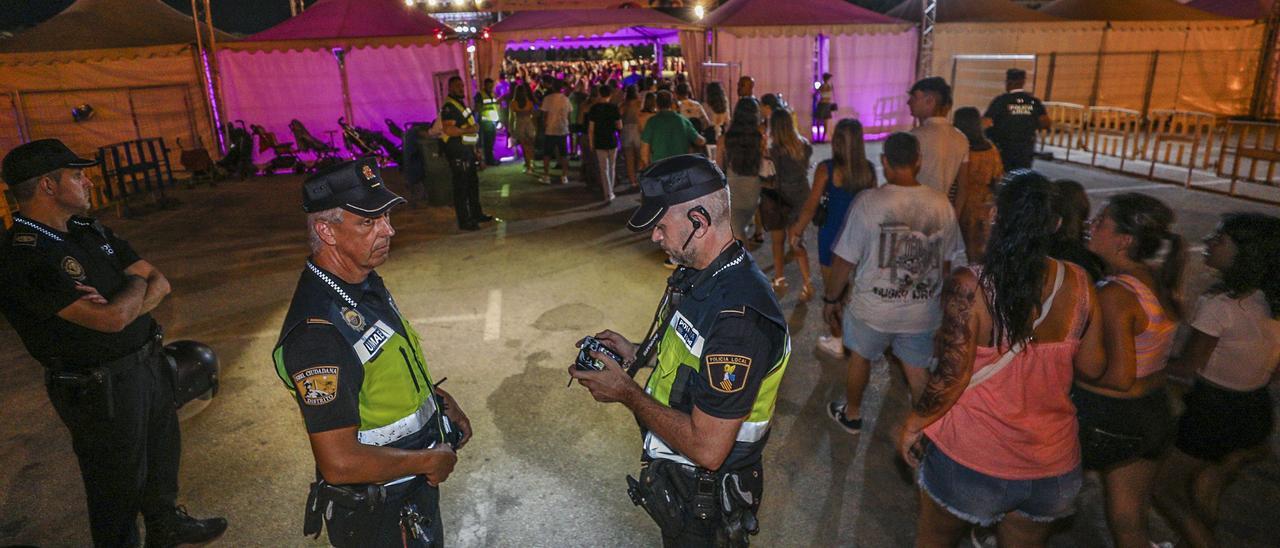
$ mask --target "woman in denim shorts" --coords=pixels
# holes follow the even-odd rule
[[[899,448],[907,462],[918,467],[921,512],[918,520],[917,546],[952,546],[973,525],[996,526],[1000,545],[1033,546],[1044,544],[1052,521],[1070,514],[1082,480],[1075,412],[1068,395],[1074,375],[1097,379],[1106,368],[1096,296],[1088,276],[1079,266],[1047,257],[1058,220],[1055,213],[1056,187],[1039,173],[1026,170],[1013,172],[997,196],[997,213],[983,264],[953,272],[943,293],[944,320],[936,339],[937,366],[904,425]]]

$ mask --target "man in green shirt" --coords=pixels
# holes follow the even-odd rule
[[[670,157],[689,153],[691,147],[705,145],[706,141],[695,129],[688,119],[673,110],[674,101],[670,91],[659,91],[656,97],[656,102],[659,112],[647,121],[642,136],[642,164],[647,165]]]

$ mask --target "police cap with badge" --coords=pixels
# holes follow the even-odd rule
[[[407,202],[404,198],[389,190],[380,175],[380,170],[374,157],[368,157],[335,165],[312,176],[305,180],[303,186],[303,210],[310,214],[335,208],[341,208],[359,216],[368,217],[379,217],[396,205]]]
[[[633,213],[626,225],[631,231],[639,232],[651,229],[662,217],[671,206],[691,201],[728,187],[726,176],[715,164],[702,155],[686,154],[664,159],[654,163],[638,175],[641,189],[641,205]]]

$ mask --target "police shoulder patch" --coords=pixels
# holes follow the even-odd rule
[[[733,354],[710,354],[705,357],[705,361],[708,372],[709,383],[712,388],[723,393],[734,393],[743,389],[750,371],[752,360],[745,356]]]
[[[320,406],[336,400],[338,385],[338,367],[334,365],[318,365],[299,371],[291,376],[295,383],[296,388],[303,403],[309,406]]]
[[[37,243],[38,237],[36,234],[28,233],[20,233],[13,236],[12,244],[15,246],[22,246],[35,247]]]

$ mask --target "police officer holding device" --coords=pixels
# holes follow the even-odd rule
[[[642,202],[627,224],[632,231],[652,231],[652,239],[680,266],[672,275],[647,337],[638,346],[614,331],[603,331],[594,337],[624,359],[621,365],[602,351],[589,353],[604,366],[600,371],[571,365],[570,372],[600,402],[620,402],[633,412],[644,433],[643,467],[638,480],[628,477],[630,497],[660,525],[664,546],[745,546],[758,528],[756,516],[763,488],[762,452],[767,439],[778,390],[789,359],[790,345],[786,322],[769,283],[747,251],[732,237],[728,191],[724,174],[703,156],[680,155],[654,163],[641,174]],[[630,376],[653,359],[655,368],[642,388]]]
[[[139,539],[137,513],[144,514],[147,547],[207,542],[220,536],[228,525],[223,518],[196,520],[175,504],[181,447],[172,376],[162,356],[161,328],[149,314],[171,290],[166,277],[109,229],[83,214],[89,209],[93,184],[83,170],[97,162],[80,158],[55,138],[27,142],[9,152],[2,161],[3,177],[21,207],[12,227],[0,239],[0,308],[32,356],[45,367],[47,394],[69,432],[83,478],[93,541],[96,546],[137,546]]]
[[[456,402],[431,376],[418,333],[402,315],[375,269],[387,260],[393,231],[388,211],[405,200],[385,187],[375,160],[368,158],[340,164],[306,179],[302,190],[311,254],[300,277],[273,356],[277,374],[296,399],[305,422],[317,468],[317,481],[312,484],[306,508],[303,533],[318,536],[323,522],[334,547],[443,546],[438,485],[449,477],[457,458],[455,452],[469,440],[472,426]]]

